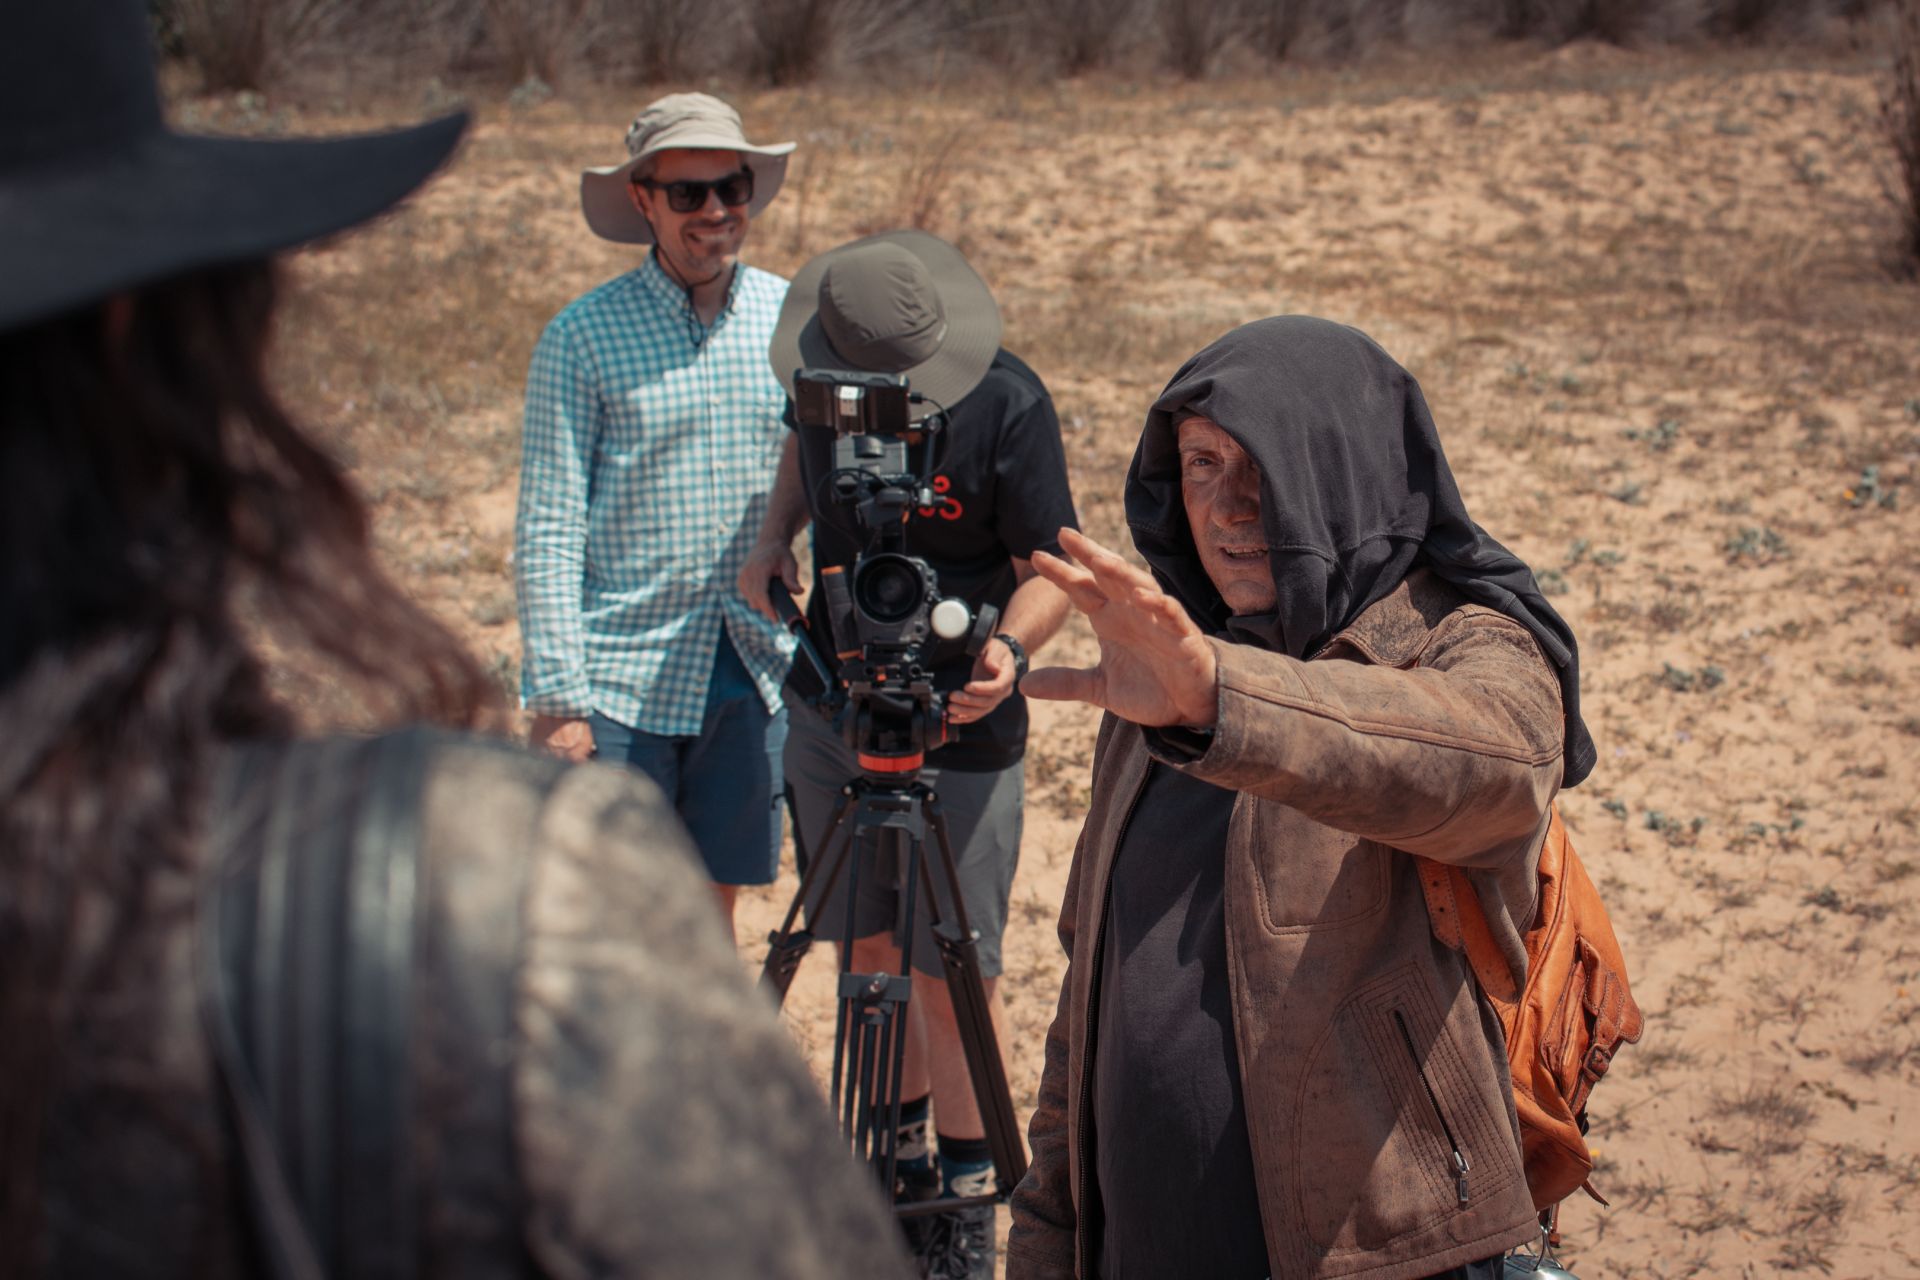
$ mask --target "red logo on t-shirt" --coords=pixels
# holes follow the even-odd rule
[[[942,474],[934,477],[932,484],[934,491],[942,496],[934,507],[918,507],[918,514],[924,518],[932,518],[937,512],[940,518],[950,521],[958,520],[964,514],[964,506],[957,500],[947,495],[951,486],[950,479]]]

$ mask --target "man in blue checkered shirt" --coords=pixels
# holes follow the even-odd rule
[[[575,300],[549,324],[536,349],[528,376],[515,560],[523,643],[522,692],[535,743],[562,757],[622,762],[651,776],[674,804],[701,852],[730,923],[737,886],[772,881],[779,853],[778,772],[786,725],[779,692],[791,655],[785,631],[749,607],[733,586],[764,514],[784,439],[785,393],[765,355],[788,282],[737,261],[751,217],[773,199],[794,144],[749,145],[733,107],[705,94],[675,94],[648,105],[628,131],[625,163],[583,173],[582,204],[590,229],[607,240],[654,246],[642,265]]]

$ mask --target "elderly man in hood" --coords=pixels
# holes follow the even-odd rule
[[[1595,753],[1578,711],[1575,641],[1522,564],[1468,518],[1417,383],[1364,334],[1326,321],[1287,316],[1250,324],[1213,343],[1180,370],[1152,409],[1126,483],[1127,522],[1152,576],[1071,530],[1061,540],[1074,562],[1036,554],[1035,564],[1089,618],[1101,645],[1095,668],[1034,670],[1022,691],[1103,707],[1091,800],[1058,926],[1069,960],[1030,1133],[1034,1164],[1014,1196],[1008,1277],[1494,1277],[1502,1254],[1539,1231],[1525,1178],[1500,1026],[1477,995],[1466,958],[1434,940],[1413,854],[1465,869],[1500,945],[1521,969],[1537,862],[1554,795],[1589,771]]]

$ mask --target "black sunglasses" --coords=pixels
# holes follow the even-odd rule
[[[738,207],[751,202],[754,192],[754,177],[751,169],[743,169],[711,181],[681,180],[662,183],[649,178],[636,179],[636,183],[654,191],[664,191],[669,209],[682,214],[695,212],[705,207],[709,192],[717,194],[722,204],[729,207]]]

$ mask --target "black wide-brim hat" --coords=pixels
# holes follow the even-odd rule
[[[354,226],[392,207],[427,179],[451,154],[467,123],[464,113],[389,133],[327,139],[255,140],[182,135],[163,122],[154,71],[151,30],[143,0],[59,0],[9,6],[7,38],[0,42],[0,330],[11,329],[95,302],[118,292],[196,268],[260,258]]]
[[[999,349],[1002,329],[1000,312],[989,288],[956,247],[924,231],[909,229],[877,233],[827,251],[802,266],[792,279],[770,343],[769,358],[774,372],[792,396],[797,369],[816,368],[902,374],[928,402],[914,405],[911,418],[917,422],[942,407],[952,407],[982,381]]]

